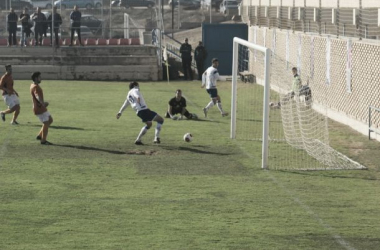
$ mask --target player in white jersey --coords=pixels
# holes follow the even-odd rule
[[[141,118],[146,125],[141,130],[135,142],[136,145],[143,145],[141,140],[142,136],[146,134],[147,130],[152,126],[152,122],[156,120],[157,124],[155,131],[154,143],[159,144],[160,142],[160,138],[159,136],[164,119],[159,115],[155,112],[150,110],[146,104],[144,99],[139,89],[139,84],[136,82],[132,82],[128,85],[130,90],[127,95],[126,99],[124,103],[120,109],[116,117],[118,119],[120,118],[123,111],[130,105],[136,112],[137,116]]]
[[[215,59],[212,59],[212,66],[211,66],[203,73],[202,78],[202,87],[203,89],[206,85],[206,90],[210,96],[211,100],[203,110],[205,117],[207,117],[208,110],[216,104],[221,113],[223,117],[228,115],[228,113],[223,111],[220,95],[219,97],[216,86],[217,80],[221,80],[217,69],[219,65],[219,62],[217,58],[213,58]]]

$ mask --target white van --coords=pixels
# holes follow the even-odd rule
[[[50,0],[29,0],[33,6],[35,8],[39,7],[45,9],[52,9],[52,1]]]

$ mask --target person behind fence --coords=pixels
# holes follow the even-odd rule
[[[8,41],[8,45],[9,47],[13,45],[16,46],[17,46],[17,41],[16,37],[17,25],[18,17],[13,8],[10,8],[10,12],[7,16],[7,27],[9,35]]]
[[[198,75],[198,80],[202,80],[202,75],[204,71],[204,62],[207,56],[207,52],[201,41],[199,41],[199,45],[196,48],[194,52],[194,55],[197,67]]]
[[[304,95],[306,101],[309,101],[311,97],[311,91],[308,85],[302,85],[302,81],[299,75],[298,76],[298,71],[296,67],[293,67],[292,70],[293,77],[292,90],[289,94],[289,98],[293,98],[295,95],[298,96]]]
[[[29,22],[30,20],[30,16],[28,13],[28,8],[25,7],[22,14],[20,14],[19,19],[21,22],[21,46],[27,47],[26,38],[29,33],[29,37],[30,35],[30,26]]]
[[[62,19],[60,14],[58,13],[57,12],[57,8],[55,5],[53,8],[53,15],[51,15],[48,17],[48,21],[50,29],[51,37],[51,46],[53,43],[53,39],[52,24],[52,20],[54,17],[54,29],[55,43],[56,47],[59,47],[59,37],[58,32],[59,34],[59,28],[62,23]]]
[[[189,75],[190,80],[193,80],[193,76],[191,67],[192,57],[191,55],[192,47],[188,42],[188,38],[186,38],[184,43],[181,45],[180,50],[182,60],[182,64],[184,75],[184,79],[187,80]]]
[[[32,20],[34,21],[35,25],[35,31],[34,29],[35,35],[35,46],[42,45],[42,36],[44,32],[44,26],[46,22],[46,16],[41,12],[41,8],[39,7],[37,7],[37,12],[32,15]]]
[[[81,33],[80,29],[81,25],[81,18],[82,14],[81,13],[78,9],[77,5],[75,5],[73,10],[70,15],[71,25],[71,42],[69,46],[73,46],[74,33],[76,32],[77,34],[80,45],[83,46],[81,39]]]

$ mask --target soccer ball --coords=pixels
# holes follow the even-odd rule
[[[185,142],[191,142],[193,138],[192,134],[190,133],[186,133],[183,138]]]

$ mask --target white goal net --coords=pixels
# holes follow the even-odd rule
[[[313,102],[313,86],[309,86],[311,76],[307,73],[311,70],[301,70],[307,67],[314,67],[310,63],[301,61],[290,57],[297,57],[297,51],[290,56],[288,47],[283,49],[284,53],[276,54],[276,42],[272,42],[271,49],[235,37],[234,42],[232,89],[231,138],[235,138],[252,150],[257,150],[257,146],[251,146],[255,144],[262,144],[262,167],[273,169],[304,170],[349,169],[364,169],[365,167],[347,157],[330,146],[329,131],[329,121],[324,107]],[[298,76],[294,76],[292,72],[293,68],[297,70]],[[290,62],[297,61],[296,65]]]

